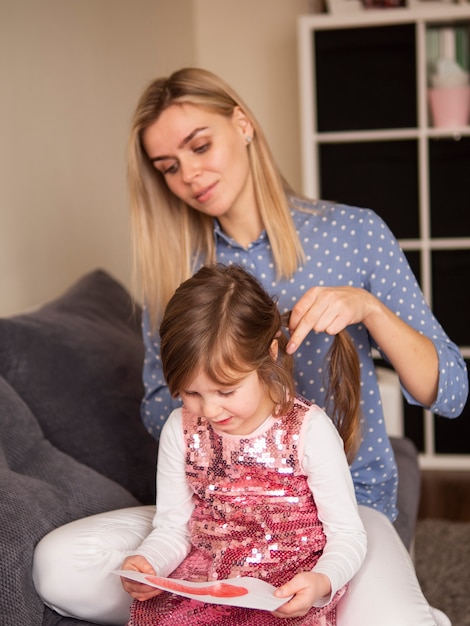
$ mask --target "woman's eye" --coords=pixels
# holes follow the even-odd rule
[[[210,143],[206,143],[204,144],[203,144],[194,148],[194,152],[201,154],[205,152],[209,149],[210,145]]]
[[[177,163],[172,163],[172,164],[165,168],[163,168],[162,172],[164,175],[173,174],[177,172],[178,168]]]

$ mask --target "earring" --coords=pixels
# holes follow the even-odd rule
[[[245,138],[246,144],[249,145],[252,141],[252,137],[248,135]]]

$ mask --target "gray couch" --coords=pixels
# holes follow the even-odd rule
[[[142,395],[141,373],[143,354],[140,325],[140,309],[133,307],[129,293],[107,273],[97,270],[85,276],[59,298],[32,312],[0,320],[0,522],[1,576],[0,625],[5,626],[82,626],[90,623],[62,617],[43,605],[34,588],[31,576],[31,564],[34,547],[45,534],[63,524],[88,515],[133,505],[154,503],[157,444],[141,424],[139,406]],[[414,532],[419,494],[419,474],[415,447],[404,438],[393,442],[402,475],[406,476],[399,493],[400,515],[396,525],[406,545],[410,544]]]

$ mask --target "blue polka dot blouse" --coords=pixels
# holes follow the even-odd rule
[[[323,202],[309,202],[292,199],[291,206],[293,218],[306,255],[305,262],[291,279],[277,280],[270,244],[265,232],[246,248],[224,235],[215,221],[215,233],[218,262],[240,264],[255,275],[271,295],[277,298],[281,312],[290,310],[300,296],[313,286],[353,286],[368,290],[410,325],[433,340],[439,356],[439,392],[431,411],[447,417],[457,417],[464,408],[468,391],[468,380],[465,363],[457,347],[448,337],[426,304],[420,288],[396,239],[381,218],[370,210]],[[360,355],[362,387],[363,441],[351,468],[358,503],[379,509],[392,520],[396,518],[397,471],[392,449],[386,431],[372,352],[372,348],[379,350],[362,324],[347,327]],[[144,307],[143,330],[146,352],[143,374],[145,393],[142,405],[142,420],[151,434],[158,437],[163,424],[171,412],[180,403],[171,398],[163,378],[159,355],[159,337],[149,331],[149,319]],[[323,369],[332,338],[326,334],[311,332],[296,353],[296,377],[298,392],[325,409],[325,385]],[[410,403],[418,404],[404,389],[405,396]]]

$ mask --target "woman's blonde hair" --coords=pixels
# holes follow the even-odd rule
[[[264,290],[259,281],[240,266],[219,264],[203,267],[179,286],[167,304],[160,327],[162,369],[171,394],[175,397],[190,384],[200,371],[217,384],[229,386],[235,384],[250,372],[256,370],[276,408],[274,414],[285,414],[291,409],[295,396],[295,387],[292,356],[286,352],[288,339],[282,328],[285,323],[278,310],[276,301]],[[360,441],[360,373],[358,355],[347,332],[343,331],[335,337],[328,359],[329,391],[333,412],[331,416],[343,440],[348,459],[352,460]],[[274,359],[272,348],[274,339],[279,347]]]
[[[167,302],[178,285],[192,274],[197,263],[212,263],[216,261],[212,218],[192,208],[170,192],[161,173],[156,170],[145,152],[142,141],[143,132],[158,119],[162,112],[174,104],[191,104],[230,118],[237,106],[241,109],[254,127],[254,135],[248,150],[257,203],[272,249],[278,277],[291,277],[305,256],[292,220],[286,194],[289,189],[276,165],[262,129],[245,103],[223,80],[209,71],[198,68],[186,68],[150,83],[141,96],[134,114],[128,146],[128,173],[134,258],[134,277],[140,286],[140,295],[146,303],[154,329]]]

